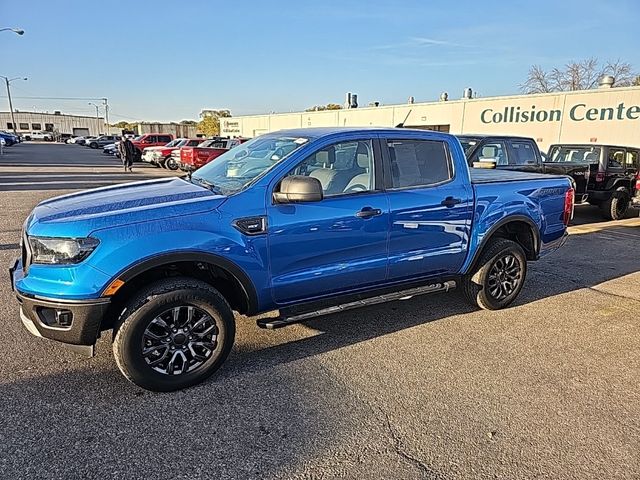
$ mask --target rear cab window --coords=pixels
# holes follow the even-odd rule
[[[538,165],[538,160],[536,154],[536,147],[531,141],[523,140],[512,140],[510,143],[513,154],[513,158],[510,158],[509,164],[514,165]]]
[[[453,168],[447,147],[445,142],[436,140],[386,139],[389,154],[390,168],[390,188],[427,187],[443,183],[453,179]]]

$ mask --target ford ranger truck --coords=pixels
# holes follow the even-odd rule
[[[460,287],[467,301],[482,309],[502,309],[512,304],[524,286],[528,264],[562,246],[573,211],[574,192],[569,177],[494,170],[469,171],[460,142],[449,134],[406,129],[320,128],[289,130],[265,134],[228,151],[192,175],[124,184],[69,194],[41,202],[25,220],[20,256],[10,272],[23,324],[32,334],[61,342],[91,356],[100,334],[112,329],[115,362],[126,378],[145,389],[168,392],[202,382],[222,365],[231,350],[235,334],[234,311],[250,316],[276,310],[278,316],[258,319],[259,328],[278,328],[338,311]]]

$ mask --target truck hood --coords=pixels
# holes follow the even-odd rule
[[[34,209],[25,226],[29,235],[59,237],[84,237],[96,230],[120,226],[133,223],[152,221],[205,212],[217,208],[227,198],[216,194],[205,188],[179,178],[170,178],[131,183],[93,189],[54,198],[41,203]]]

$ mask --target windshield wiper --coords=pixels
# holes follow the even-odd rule
[[[199,177],[194,177],[192,176],[188,179],[190,179],[192,183],[198,182],[196,183],[207,188],[215,193],[221,193],[219,188],[212,183],[203,178]]]

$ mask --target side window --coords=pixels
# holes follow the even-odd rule
[[[324,195],[328,197],[374,190],[375,186],[374,173],[374,160],[372,140],[363,140],[338,143],[324,148],[308,157],[289,172],[287,176],[294,175],[310,176],[319,180],[322,185]]]
[[[153,135],[151,135],[146,138],[147,143],[158,143],[157,136]]]
[[[440,141],[420,140],[388,140],[387,143],[389,148],[392,178],[392,187],[397,188],[416,186],[427,186],[435,184],[451,179],[453,175],[452,167],[450,162],[445,143]]]
[[[626,168],[629,168],[638,169],[640,165],[639,166],[638,159],[638,151],[636,150],[628,150],[627,152],[626,163]]]
[[[472,161],[489,161],[496,162],[496,166],[505,166],[509,164],[509,159],[507,153],[506,145],[502,142],[490,142],[485,144],[477,150]]]
[[[168,143],[172,141],[170,137],[168,136],[160,136],[158,142]]]
[[[190,146],[196,146],[200,144],[201,143],[200,140],[190,140],[187,145]]]
[[[512,149],[515,158],[511,159],[510,164],[515,165],[536,165],[537,161],[534,144],[533,146],[531,142],[525,141],[512,141],[511,144]]]
[[[29,124],[27,123],[20,123],[19,126],[20,130],[28,130],[29,128]]]
[[[38,132],[42,128],[40,123],[32,123],[31,126],[32,126],[32,130],[38,130]]]
[[[626,152],[624,149],[610,147],[608,155],[608,168],[622,168],[625,162]]]

